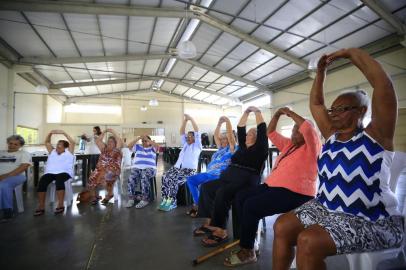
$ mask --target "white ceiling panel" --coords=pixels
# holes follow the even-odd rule
[[[300,37],[299,36],[287,33],[282,34],[282,35],[272,42],[272,44],[284,50],[285,50],[293,45],[304,39]]]
[[[91,80],[91,78],[88,71],[87,72],[86,68],[84,64],[77,63],[79,64],[73,64],[65,65],[66,69],[76,82],[77,81],[82,81],[87,80],[85,81]]]
[[[176,86],[176,84],[171,82],[164,81],[163,86],[162,84],[161,89],[168,91],[172,91]]]
[[[308,36],[313,33],[335,20],[341,16],[346,12],[335,7],[327,4],[299,23],[289,30],[290,32],[306,36]]]
[[[143,60],[139,61],[128,61],[127,64],[127,73],[128,71],[129,75],[135,76],[139,75],[138,76],[142,75],[142,69],[145,61]]]
[[[244,20],[240,19],[235,19],[231,25],[236,28],[243,32],[248,33],[252,32],[258,24]]]
[[[251,88],[243,88],[229,95],[232,97],[238,98],[242,96],[246,95],[253,92],[254,90]]]
[[[238,86],[227,86],[225,87],[219,91],[224,94],[228,94],[233,92],[241,88]]]
[[[160,66],[161,60],[159,59],[155,60],[147,60],[145,66],[144,71],[144,75],[148,75],[153,76],[158,72],[159,64]]]
[[[109,71],[122,72],[126,72],[126,62],[122,61],[120,62],[107,62],[106,64]],[[118,75],[119,74],[115,74],[114,76]]]
[[[154,17],[130,17],[129,28],[129,40],[128,45],[129,53],[147,53],[148,49],[149,42],[151,37],[154,21]]]
[[[221,31],[216,28],[215,28],[204,23],[201,23],[191,40],[195,44],[197,51],[198,55],[201,55],[204,51],[208,50],[207,49],[217,37],[218,35]]]
[[[98,85],[97,88],[100,93],[109,93],[113,91],[112,85],[110,84],[106,85]]]
[[[153,81],[142,81],[140,84],[139,88],[142,89],[148,89],[152,87],[152,85]]]
[[[257,68],[259,66],[273,57],[275,55],[267,51],[265,51],[261,49],[240,64],[235,67],[231,72],[232,73],[236,75],[240,76],[247,73],[253,69]]]
[[[205,102],[212,103],[217,99],[219,98],[219,97],[215,95],[211,95],[207,97],[204,99]]]
[[[189,64],[184,62],[178,61],[176,63],[169,74],[168,77],[177,78],[182,78],[189,70],[189,69],[193,66]]]
[[[27,57],[32,56],[52,56],[50,52],[39,38],[27,23],[25,19],[18,12],[4,11],[0,11],[0,36],[12,47],[20,54]]]
[[[132,83],[127,83],[127,89],[130,90],[134,90],[139,89],[140,83],[141,82],[130,82]],[[120,83],[119,85],[121,85]],[[125,84],[124,85],[125,87]]]
[[[72,40],[68,32],[64,23],[61,15],[56,13],[29,12],[25,12],[26,16],[36,29],[47,44],[56,55],[58,57],[66,57],[79,56]]]
[[[259,79],[259,83],[261,83],[265,85],[268,85],[291,76],[303,70],[302,68],[294,64],[291,64],[267,76],[260,80]]]
[[[265,0],[256,0],[254,1],[250,1],[250,2],[241,13],[239,16],[245,18],[258,22],[260,22],[264,20],[281,5],[284,1],[285,0],[271,0],[273,1]]]
[[[66,95],[71,96],[82,96],[83,94],[81,90],[79,90],[81,89],[77,87],[74,87],[70,88],[64,88],[60,90],[66,94]]]
[[[180,85],[179,85],[173,90],[173,94],[174,93],[181,95],[189,89],[191,87],[187,87]]]
[[[219,68],[225,70],[229,70],[229,69],[237,64],[247,57],[259,48],[246,42],[243,42],[240,44],[226,56],[227,57],[216,66]],[[232,65],[227,64],[228,60]]]
[[[103,52],[102,47],[101,38],[97,24],[97,20],[95,15],[71,14],[64,14],[65,18],[75,40],[75,41],[79,48],[80,52],[83,56],[103,56]]]
[[[234,46],[241,40],[229,34],[225,33],[223,33],[210,48],[204,56],[202,57],[201,62],[202,62],[209,65],[213,65],[223,56],[230,51],[230,49],[234,47]]]
[[[307,13],[320,4],[320,1],[316,0],[307,0],[305,1],[301,0],[292,0],[285,5],[273,16],[265,23],[281,29],[285,29],[292,25],[298,20],[307,14]]]
[[[290,53],[297,57],[301,57],[309,53],[314,51],[314,50],[318,49],[324,45],[320,43],[312,41],[313,40],[307,40],[303,42],[289,50]]]
[[[249,78],[248,77],[252,79],[250,80],[255,80],[273,71],[274,71],[282,66],[283,66],[289,63],[289,62],[279,57],[277,57],[272,60],[261,66],[248,74],[247,75],[246,77]]]
[[[190,97],[192,97],[199,93],[199,91],[194,89],[189,89],[185,94],[184,92],[184,96],[192,98]]]
[[[207,73],[207,70],[199,67],[194,66],[190,71],[186,74],[185,79],[194,81],[200,79],[203,75]]]
[[[261,26],[251,35],[253,36],[264,42],[267,42],[273,39],[282,32],[266,26]]]
[[[380,2],[386,7],[390,10],[392,11],[404,6],[405,5],[404,1],[394,0],[381,0],[378,2]]]
[[[99,15],[99,19],[101,32],[103,37],[103,41],[106,55],[122,55],[126,54],[127,24],[127,18],[128,17],[124,16]]]
[[[218,1],[214,1],[213,9],[222,11],[231,14],[236,15],[241,8],[249,1],[247,0],[233,0],[233,2],[231,6],[229,0],[216,0]],[[231,16],[224,15],[220,13],[216,12],[211,12],[211,10],[208,14],[221,20],[228,23],[232,20]]]
[[[155,31],[153,35],[151,47],[150,52],[166,52],[168,46],[179,22],[179,18],[158,18],[155,27]]]
[[[208,72],[205,76],[201,78],[200,82],[204,83],[211,82],[212,82],[219,78],[221,75],[218,74],[210,71],[211,72]]]
[[[96,86],[84,86],[86,87],[81,87],[81,89],[85,95],[91,95],[98,94],[99,92]]]
[[[133,88],[129,86],[128,85],[126,89],[126,84],[111,84],[113,92],[119,92],[129,90],[135,90],[139,88],[137,87],[138,88]],[[133,84],[137,84],[139,83],[135,83]]]
[[[63,83],[72,82],[72,80],[71,78],[65,71],[62,67],[50,66],[36,66],[36,69],[43,74],[43,75],[54,83]]]
[[[200,100],[202,100],[208,97],[209,95],[210,97],[210,94],[205,92],[201,92],[194,97],[194,98]]]

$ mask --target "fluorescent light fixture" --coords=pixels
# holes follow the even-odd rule
[[[170,58],[168,61],[168,62],[163,72],[164,73],[168,75],[171,70],[176,62],[176,58]]]
[[[113,114],[120,115],[121,113],[121,106],[115,105],[104,105],[84,104],[70,104],[64,106],[64,112],[75,113],[98,114]]]

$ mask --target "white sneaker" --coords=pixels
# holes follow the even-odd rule
[[[142,200],[135,206],[138,210],[139,209],[143,208],[149,204],[149,202],[144,200]]]
[[[157,209],[159,210],[163,210],[163,208],[166,204],[167,203],[167,199],[162,199],[161,204],[159,205]]]
[[[135,201],[133,199],[129,199],[131,200],[128,200],[126,207],[129,208],[133,207],[135,205]]]

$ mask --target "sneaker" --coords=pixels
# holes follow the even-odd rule
[[[162,210],[167,212],[172,210],[176,208],[177,206],[176,201],[175,203],[172,199],[168,199],[166,204],[163,206]]]
[[[167,199],[163,199],[161,202],[161,203],[158,207],[157,209],[162,211],[164,206],[166,205],[167,201]]]
[[[149,202],[144,200],[142,200],[135,206],[138,210],[139,209],[143,208],[149,204]]]
[[[129,199],[131,200],[128,200],[126,207],[129,208],[133,207],[135,205],[135,201],[133,199]]]

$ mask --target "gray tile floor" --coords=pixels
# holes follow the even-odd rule
[[[180,207],[169,213],[158,212],[156,208],[158,201],[143,209],[126,209],[123,204],[125,200],[119,200],[107,206],[73,205],[64,216],[54,216],[50,205],[45,216],[34,218],[32,214],[36,206],[36,196],[30,183],[28,192],[24,195],[25,205],[25,212],[19,215],[9,223],[0,224],[0,269],[67,269],[71,270],[80,269],[100,269],[104,270],[139,269],[162,269],[166,270],[177,269],[226,269],[221,265],[226,254],[221,254],[195,267],[191,266],[193,259],[211,250],[201,246],[198,238],[192,237],[192,230],[200,224],[199,220],[190,218],[185,215],[186,207]],[[242,269],[271,269],[272,239],[272,225],[275,217],[268,217],[267,222],[267,233],[262,237],[261,254],[258,263],[246,266]],[[348,265],[344,257],[336,256],[328,259],[328,269],[348,269]],[[403,269],[397,261],[384,262],[385,269]],[[160,162],[157,180],[167,165]],[[78,193],[82,188],[78,186],[73,189]]]

